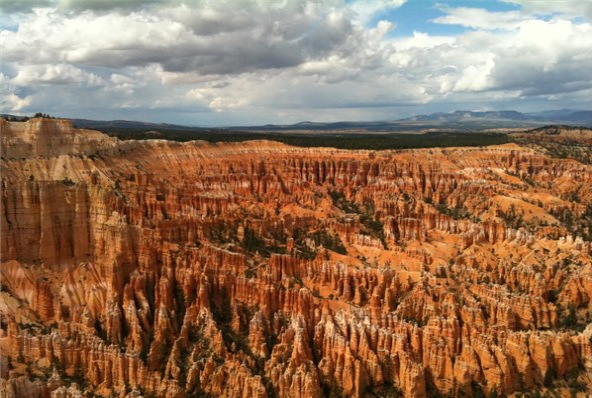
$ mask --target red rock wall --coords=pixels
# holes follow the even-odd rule
[[[485,148],[441,149],[378,152],[292,147],[264,141],[222,144],[117,141],[93,132],[88,138],[61,121],[34,120],[27,125],[2,122],[9,133],[2,138],[3,152],[15,154],[2,161],[1,307],[2,316],[0,344],[13,369],[1,374],[0,389],[6,396],[68,396],[77,393],[73,381],[100,395],[141,393],[170,398],[207,394],[224,397],[320,397],[338,393],[353,397],[399,389],[407,397],[424,397],[431,392],[476,394],[475,388],[507,394],[538,388],[579,369],[592,370],[592,348],[586,323],[592,321],[590,243],[570,235],[564,224],[547,221],[558,204],[579,213],[592,198],[592,168],[574,161],[554,159],[515,145]],[[509,201],[522,211],[526,223],[516,228],[505,218]],[[580,186],[578,203],[568,200],[573,185]]]

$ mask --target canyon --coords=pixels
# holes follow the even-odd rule
[[[495,146],[372,151],[296,147],[270,141],[224,143],[120,140],[92,130],[74,129],[69,120],[34,118],[24,122],[0,120],[2,160],[0,334],[0,397],[197,397],[258,398],[500,396],[588,396],[592,391],[592,165],[574,159],[554,157],[542,148],[513,143]]]

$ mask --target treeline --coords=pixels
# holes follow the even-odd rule
[[[27,116],[8,115],[2,114],[0,117],[10,122],[25,122],[29,120],[31,118]]]
[[[501,133],[434,132],[419,134],[391,133],[387,134],[363,134],[359,133],[335,134],[330,133],[314,134],[304,134],[245,132],[217,129],[181,130],[173,130],[159,129],[158,134],[155,138],[155,132],[147,129],[106,127],[99,130],[111,136],[124,140],[134,139],[138,140],[158,138],[175,141],[183,142],[195,140],[201,140],[213,143],[218,142],[239,142],[253,140],[268,140],[281,142],[290,145],[304,147],[333,147],[341,149],[363,149],[374,150],[449,147],[484,146],[506,144],[509,140],[508,135]]]
[[[31,117],[27,116],[22,116],[6,114],[1,114],[0,117],[8,121],[25,122],[31,119],[32,118],[43,118],[56,119],[56,117],[50,115],[45,113],[38,112]]]
[[[56,117],[50,115],[45,113],[38,112],[32,117],[37,118],[43,118],[56,119]]]

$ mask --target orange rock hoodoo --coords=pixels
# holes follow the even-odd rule
[[[76,397],[91,392],[101,396],[140,397],[259,397],[390,396],[421,397],[450,394],[504,393],[542,389],[561,389],[566,378],[576,381],[583,395],[592,370],[592,267],[590,242],[572,233],[564,215],[568,211],[571,223],[586,220],[592,199],[592,167],[570,159],[556,159],[514,144],[484,148],[458,148],[376,152],[294,147],[267,141],[215,144],[201,142],[119,141],[94,131],[73,129],[67,120],[32,119],[28,122],[1,122],[2,158],[0,336],[0,397]]]

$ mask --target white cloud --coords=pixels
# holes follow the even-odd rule
[[[574,92],[592,87],[592,70],[588,67],[592,62],[592,28],[590,24],[574,22],[558,18],[549,21],[525,18],[515,23],[515,27],[500,33],[488,29],[465,33],[456,37],[434,37],[416,32],[412,38],[395,41],[396,52],[389,58],[392,65],[405,73],[408,78],[420,81],[432,80],[439,82],[439,91],[448,98],[457,92],[506,91],[512,95],[525,97],[549,95],[559,92]],[[473,17],[473,26],[477,27],[485,22]],[[498,21],[501,26],[506,26],[509,22],[502,19]],[[454,9],[451,15],[458,15]]]
[[[367,23],[376,15],[384,11],[398,8],[405,4],[407,0],[356,0],[349,4],[349,8],[354,11],[359,21],[363,24]]]
[[[2,109],[5,109],[10,112],[20,113],[24,109],[29,106],[32,102],[31,96],[27,96],[23,98],[20,97],[15,94],[11,93],[7,95],[2,97],[1,104]]]
[[[245,99],[240,99],[225,97],[216,97],[209,103],[209,107],[213,109],[218,112],[223,112],[221,111],[228,110],[237,109],[245,106],[249,102]]]
[[[476,29],[491,30],[499,29],[510,30],[517,29],[524,18],[522,14],[518,11],[500,12],[493,12],[478,8],[460,7],[456,8],[445,9],[446,15],[434,19],[433,22],[441,24],[458,25]]]
[[[20,67],[18,73],[12,80],[13,84],[19,86],[41,85],[45,84],[58,85],[72,84],[84,86],[99,86],[105,83],[103,79],[93,73],[87,72],[71,65],[62,63],[54,65],[24,65]]]
[[[509,89],[520,90],[524,96],[551,94],[562,92],[573,92],[592,87],[592,26],[588,24],[580,24],[576,25],[569,21],[559,19],[550,21],[530,21],[523,24],[517,35],[507,42],[505,46],[497,48],[494,54],[495,65],[491,73],[494,84],[498,89]]]
[[[567,17],[581,17],[592,21],[592,2],[585,0],[556,0],[552,1],[532,0],[502,0],[506,2],[520,5],[524,13],[531,13],[540,15],[561,14]]]
[[[439,46],[445,44],[451,44],[456,41],[456,37],[446,36],[433,36],[423,32],[414,31],[412,36],[404,38],[396,39],[393,42],[398,50],[408,50],[414,48],[422,48],[427,49]]]
[[[7,76],[0,72],[0,93],[2,94],[0,97],[0,109],[4,112],[12,112],[20,114],[23,109],[24,109],[32,103],[32,99],[31,96],[23,95],[17,95],[15,86]]]
[[[489,77],[494,64],[493,60],[493,56],[490,56],[483,65],[471,65],[467,66],[462,70],[461,75],[457,82],[453,85],[452,91],[482,91],[492,87],[491,81]]]

